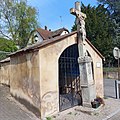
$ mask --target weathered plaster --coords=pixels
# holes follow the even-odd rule
[[[59,100],[58,102],[57,95],[58,93],[55,91],[51,91],[42,96],[41,105],[41,110],[43,114],[44,118],[45,117],[48,115],[50,115],[56,112],[57,111],[57,107]]]
[[[57,43],[52,44],[40,49],[39,51],[40,57],[40,87],[41,91],[40,89],[41,100],[42,100],[43,96],[51,91],[56,92],[56,94],[54,94],[54,98],[55,98],[54,102],[56,103],[54,107],[55,109],[53,110],[44,112],[44,106],[42,102],[41,105],[41,116],[44,117],[44,115],[47,116],[52,114],[55,113],[59,112],[59,88],[58,84],[59,80],[58,77],[59,79],[58,73],[59,75],[58,65],[58,61],[60,56],[65,49],[70,46],[76,43],[76,35],[72,35],[72,36],[61,41],[55,42]]]
[[[3,62],[5,63],[0,63],[0,82],[1,84],[5,84],[9,86],[10,84],[10,62]]]
[[[11,57],[11,68],[10,85],[10,90],[12,95],[18,98],[27,100],[29,102],[34,106],[38,108],[39,110],[40,108],[40,92],[39,79],[40,81],[39,72],[39,56],[38,52],[33,52],[29,53],[24,53]]]
[[[98,54],[93,50],[87,42],[85,42],[85,47],[86,49],[89,53],[92,58],[93,62],[93,66],[94,72],[93,70],[94,74],[94,79],[96,87],[96,95],[99,96],[103,97],[104,95],[103,91],[104,93],[103,88],[103,67],[102,60]],[[100,63],[100,67],[97,67],[97,63]]]
[[[42,48],[39,50],[40,62],[40,89],[41,101],[42,99],[42,98],[45,94],[50,92],[51,91],[55,91],[57,92],[56,96],[56,100],[59,101],[59,88],[58,84],[59,80],[59,75],[58,61],[60,56],[65,49],[70,46],[74,44],[76,44],[76,34],[61,41],[59,41],[53,44],[51,44]],[[102,67],[102,60],[98,55],[91,47],[86,41],[85,46],[86,48],[89,52],[93,60],[94,74],[94,82],[96,86],[97,95],[102,96],[103,96],[103,84]],[[47,116],[53,114],[53,111],[55,112],[54,113],[59,112],[59,103],[56,104],[56,106],[57,110],[53,110],[44,112],[44,108],[41,108],[41,112],[41,116]],[[100,62],[101,63],[101,67],[100,68],[96,68],[96,62]],[[42,102],[41,105],[41,107],[43,107],[44,106]]]
[[[10,88],[11,93],[18,98],[21,98],[26,100],[34,106],[39,109],[42,118],[56,113],[59,112],[59,71],[58,64],[59,58],[63,51],[70,46],[77,43],[76,42],[77,34],[73,34],[73,35],[63,39],[41,47],[40,46],[39,51],[31,51],[30,53],[26,52],[22,52],[15,55],[11,56],[11,65]],[[94,82],[96,86],[97,95],[102,96],[103,96],[103,81],[102,60],[100,57],[87,42],[85,42],[85,46],[87,50],[91,56],[93,61],[94,75]],[[100,67],[96,67],[98,62],[102,65]]]

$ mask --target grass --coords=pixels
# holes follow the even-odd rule
[[[50,117],[46,117],[47,120],[52,120],[52,118]]]
[[[72,112],[70,112],[67,114],[72,115]]]
[[[118,72],[118,68],[117,67],[113,67],[109,68],[107,67],[102,69],[104,70],[102,71],[107,72]]]

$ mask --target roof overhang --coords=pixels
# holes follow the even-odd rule
[[[12,56],[22,52],[28,52],[26,51],[36,50],[47,45],[57,42],[71,36],[75,34],[77,35],[77,31],[73,31],[75,32],[72,32],[68,34],[64,35],[49,39],[43,41],[39,43],[34,44],[30,46],[17,51],[10,54],[8,55],[11,56]],[[86,41],[93,49],[104,61],[105,59],[105,57],[94,47],[90,41],[86,38]]]

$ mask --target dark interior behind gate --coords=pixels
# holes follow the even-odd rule
[[[82,103],[81,93],[80,84],[80,79],[79,75],[80,77],[79,66],[77,60],[79,56],[78,52],[78,48],[77,44],[75,44],[71,46],[66,49],[65,50],[61,55],[59,59],[59,105],[60,111],[62,111],[69,108],[77,105],[81,105]]]

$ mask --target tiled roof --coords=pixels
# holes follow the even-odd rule
[[[7,58],[6,58],[0,61],[0,63],[9,62],[10,62],[10,57],[9,57]]]
[[[45,30],[41,28],[39,28],[35,30],[40,34],[43,39],[44,40],[49,39],[49,38],[51,35],[51,31]]]
[[[52,38],[59,36],[60,36],[63,31],[67,31],[69,34],[69,31],[65,28],[61,28],[57,30],[53,31],[49,31],[41,28],[39,28],[35,30],[40,34],[43,39],[44,40]]]
[[[18,53],[24,52],[36,49],[38,49],[52,43],[54,43],[60,40],[62,40],[66,38],[75,34],[77,32],[74,32],[67,34],[53,38],[49,39],[48,41],[48,39],[43,41],[39,43],[34,44],[32,45],[19,50],[8,55],[10,56],[14,55]]]
[[[60,40],[62,40],[73,35],[77,33],[76,30],[75,32],[71,32],[71,33],[60,36],[53,38],[52,38],[48,40],[48,39],[40,43],[34,44],[28,47],[22,49],[10,54],[9,56],[11,56],[21,52],[23,52],[31,50],[38,49],[45,46],[46,45],[56,42]],[[105,59],[105,57],[96,49],[88,39],[86,39],[86,41],[93,49],[104,61]]]
[[[69,31],[65,28],[60,28],[60,29],[53,31],[52,30],[52,35],[51,36],[53,37],[60,36],[63,31],[67,31],[69,34]]]

